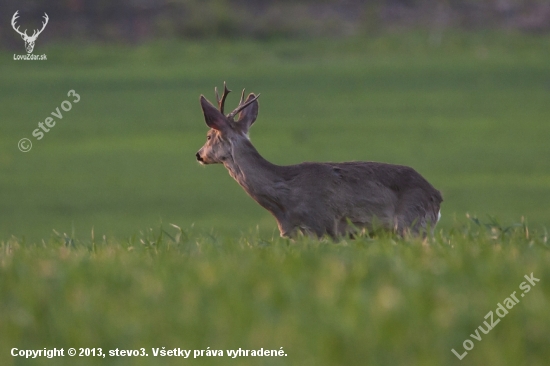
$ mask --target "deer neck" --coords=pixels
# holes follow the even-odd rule
[[[280,181],[277,166],[269,162],[261,156],[248,139],[237,143],[232,143],[232,157],[224,162],[224,166],[228,169],[229,173],[243,188],[250,196],[263,206],[266,207],[267,203],[262,201],[275,199],[277,194],[274,189],[276,181]]]

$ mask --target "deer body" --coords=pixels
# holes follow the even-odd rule
[[[201,164],[223,163],[231,175],[256,202],[266,209],[276,218],[281,236],[293,237],[299,232],[320,237],[328,235],[334,238],[351,233],[358,228],[371,229],[376,226],[381,226],[389,230],[396,230],[402,234],[409,230],[417,233],[437,223],[442,198],[439,192],[411,167],[372,162],[320,163],[309,162],[287,166],[275,165],[263,158],[248,139],[247,131],[256,118],[258,110],[257,97],[251,94],[244,104],[242,98],[238,108],[228,116],[223,116],[223,103],[228,92],[226,88],[222,99],[218,99],[219,111],[201,96],[201,103],[209,129],[207,144],[195,155]],[[232,117],[240,112],[239,119],[236,123]]]

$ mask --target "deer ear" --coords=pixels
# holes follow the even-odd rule
[[[205,119],[206,124],[211,128],[221,131],[227,129],[228,123],[226,117],[215,107],[202,95],[200,97],[201,108],[202,107]]]
[[[238,122],[247,132],[250,127],[255,121],[257,117],[259,109],[259,104],[257,100],[256,100],[240,112]],[[245,103],[256,97],[252,92],[246,99]]]

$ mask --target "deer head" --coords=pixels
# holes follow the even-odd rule
[[[20,34],[25,43],[25,46],[27,53],[32,53],[34,48],[36,39],[42,32],[46,26],[49,20],[49,18],[45,12],[44,17],[45,21],[43,23],[42,29],[38,30],[34,30],[32,36],[27,36],[27,29],[23,32],[19,31],[19,26],[16,27],[16,21],[19,16],[17,10],[16,13],[13,15],[11,23],[14,30],[19,34]]]
[[[255,122],[258,112],[258,101],[259,93],[256,97],[252,92],[244,101],[245,90],[242,91],[240,102],[236,109],[226,115],[224,113],[224,106],[229,90],[224,81],[224,90],[220,99],[219,95],[216,87],[215,90],[218,108],[213,105],[201,94],[200,101],[203,111],[206,124],[210,129],[207,134],[207,140],[205,144],[196,154],[197,160],[202,164],[208,164],[223,163],[232,157],[232,147],[240,140],[248,140],[248,131],[251,125]],[[238,120],[235,119],[238,113]]]

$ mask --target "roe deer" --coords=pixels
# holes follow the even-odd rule
[[[244,101],[244,89],[239,104],[230,114],[224,115],[224,104],[229,91],[224,82],[224,91],[220,99],[215,87],[218,109],[201,94],[200,100],[206,123],[209,128],[205,145],[195,155],[200,164],[221,163],[252,198],[276,217],[281,237],[293,237],[300,231],[305,234],[320,237],[328,235],[334,239],[341,236],[350,235],[358,228],[372,229],[376,224],[387,230],[394,230],[401,235],[411,232],[415,234],[425,234],[428,227],[433,228],[440,217],[441,193],[411,167],[374,162],[319,163],[305,162],[297,165],[283,166],[272,164],[261,156],[249,140],[248,131],[257,118],[259,106],[256,96],[251,93]]]

